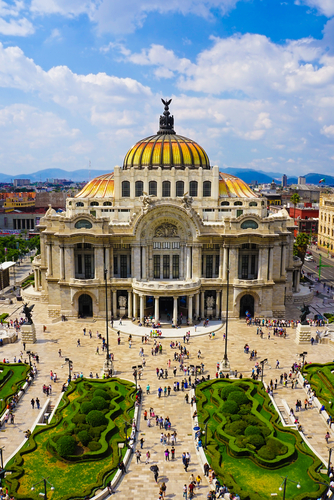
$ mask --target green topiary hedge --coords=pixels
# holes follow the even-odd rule
[[[83,446],[87,446],[90,441],[91,441],[91,437],[88,431],[86,430],[82,430],[78,432],[77,436],[79,440],[82,444]]]
[[[96,396],[91,401],[91,405],[93,405],[94,409],[100,410],[101,411],[109,407],[109,404],[107,400],[102,397]]]
[[[76,442],[72,436],[70,436],[64,435],[59,438],[56,444],[57,450],[57,451],[61,457],[66,458],[69,456],[74,454],[76,447]]]

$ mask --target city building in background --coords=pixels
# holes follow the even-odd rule
[[[322,194],[320,198],[319,211],[319,217],[318,240],[318,248],[324,250],[333,255],[334,255],[334,194]]]

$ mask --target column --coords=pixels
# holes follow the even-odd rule
[[[134,292],[133,295],[133,316],[136,320],[137,316],[138,306],[137,300],[138,296],[137,293]]]
[[[111,279],[110,266],[110,258],[109,247],[105,247],[104,252],[105,252],[105,256],[104,267],[107,271],[107,278],[110,279]]]
[[[117,316],[117,291],[115,290],[112,291],[113,299],[113,316],[115,320]]]
[[[219,258],[219,278],[222,279],[223,277],[223,271],[224,253],[224,249],[221,245],[220,249]]]
[[[75,278],[75,265],[74,252],[74,248],[69,246],[64,248],[65,258],[65,275],[68,282],[71,278]]]
[[[282,260],[281,275],[284,276],[285,276],[286,272],[286,245],[283,245],[282,248]]]
[[[59,255],[60,269],[59,276],[60,280],[64,280],[65,276],[64,275],[64,248],[65,247],[61,246],[59,248]]]
[[[223,277],[222,275],[223,280],[227,280],[227,276],[228,258],[228,248],[226,247],[224,247],[223,252],[224,256],[223,257]]]
[[[190,295],[188,297],[188,317],[189,325],[192,325],[193,311],[193,297],[194,296]]]
[[[94,275],[95,279],[98,279],[103,280],[104,278],[104,262],[103,247],[95,246],[94,249]]]
[[[155,296],[154,299],[155,297],[155,305],[154,316],[156,321],[159,321],[159,314],[160,316],[159,309],[159,296]]]
[[[196,303],[195,307],[196,317],[198,318],[200,315],[200,295],[199,291],[196,295]]]
[[[268,247],[264,247],[266,248],[262,248],[262,268],[263,266],[262,275],[263,278],[266,282],[268,279]]]
[[[173,297],[173,325],[176,326],[177,326],[178,308],[178,297]]]
[[[192,246],[192,277],[193,279],[200,278],[201,276],[201,257],[202,249],[200,245],[196,244]]]
[[[188,281],[191,277],[191,249],[188,245],[186,248],[186,278]]]
[[[142,246],[141,249],[142,249],[141,258],[142,256],[141,271],[141,275],[142,279],[146,279],[147,275],[146,270],[146,246]]]
[[[48,275],[51,276],[52,276],[53,273],[52,268],[52,248],[51,243],[48,243],[47,246],[47,257]]]
[[[263,256],[263,248],[261,247],[259,247],[258,264],[258,280],[263,280],[263,262],[262,264]]]
[[[37,282],[37,272],[35,268],[34,271],[34,287],[35,291],[38,291]]]
[[[114,270],[113,253],[113,247],[112,244],[109,248],[109,257],[110,275],[110,279],[114,277]]]
[[[220,316],[220,291],[216,291],[216,318],[217,320]]]
[[[140,297],[140,320],[143,324],[144,320],[144,298],[145,296],[141,294]]]
[[[205,310],[204,299],[204,291],[202,291],[201,294],[201,310],[200,314],[203,319],[204,317],[204,312],[205,314],[204,308]]]
[[[140,246],[135,246],[134,249],[134,278],[138,280],[142,279],[141,278],[141,263],[140,259],[141,257],[140,250]]]
[[[296,292],[297,294],[300,290],[300,269],[299,267],[296,271]]]
[[[128,317],[131,318],[132,316],[132,291],[128,291]]]
[[[180,261],[180,279],[184,280],[185,276],[184,275],[184,258],[185,260],[184,253],[184,246],[185,245],[181,244]]]
[[[221,292],[221,299],[220,303],[221,309],[221,316],[220,314],[221,320],[224,316],[225,318],[226,308],[226,304],[224,302],[224,295],[222,290]]]
[[[268,278],[270,282],[273,278],[273,255],[274,249],[275,248],[271,247],[269,248],[268,249]]]

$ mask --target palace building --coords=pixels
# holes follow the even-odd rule
[[[73,198],[67,198],[65,212],[58,213],[50,207],[40,222],[41,254],[34,259],[35,287],[30,299],[47,302],[49,317],[106,317],[106,292],[109,317],[156,318],[170,317],[175,325],[181,316],[191,323],[195,317],[223,318],[226,313],[226,292],[229,285],[229,318],[244,317],[247,310],[252,316],[285,317],[285,303],[292,301],[293,292],[299,290],[300,260],[293,257],[293,221],[284,209],[267,217],[267,201],[253,192],[241,179],[220,172],[218,166],[212,166],[205,150],[193,140],[176,134],[174,130],[174,120],[169,111],[170,101],[163,101],[165,106],[157,134],[139,141],[126,153],[122,167],[116,165],[113,172],[93,179]]]

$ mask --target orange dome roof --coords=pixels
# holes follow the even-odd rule
[[[82,190],[74,197],[78,198],[83,198],[92,197],[96,198],[113,197],[114,195],[114,173],[106,174],[97,177],[92,180],[86,184]]]
[[[229,174],[220,173],[219,188],[219,196],[222,198],[255,198],[260,197],[254,193],[251,189],[244,181],[237,177]]]
[[[205,169],[210,169],[210,163],[207,155],[203,148],[194,141],[185,137],[174,134],[167,134],[159,134],[143,139],[133,146],[128,152],[125,157],[123,165],[123,169],[135,168],[140,169],[146,167],[153,169],[159,168],[168,169],[174,167],[177,169],[183,169],[186,167],[192,169],[201,167]]]

